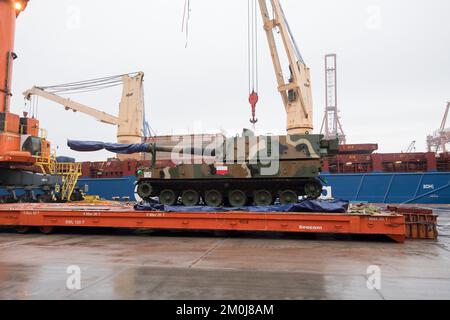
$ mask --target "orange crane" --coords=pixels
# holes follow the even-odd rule
[[[58,164],[51,152],[50,142],[46,140],[45,133],[40,129],[38,119],[29,118],[27,114],[20,116],[11,112],[11,88],[13,63],[17,56],[14,52],[14,45],[16,18],[26,9],[29,0],[0,0],[0,130],[0,189],[7,190],[9,195],[0,196],[0,202],[20,201],[25,202],[35,201],[48,202],[58,200],[67,200],[71,198],[78,178],[82,169],[75,164]],[[16,191],[20,190],[23,194],[19,196]]]
[[[14,52],[14,40],[16,19],[28,4],[27,0],[14,1],[10,0],[0,0],[0,31],[1,35],[0,50],[0,163],[1,167],[20,164],[25,165],[31,165],[37,162],[37,154],[44,157],[43,148],[47,153],[49,149],[49,144],[37,138],[39,131],[39,122],[35,119],[31,119],[14,114],[10,112],[11,96],[11,87],[13,63],[17,56]],[[26,144],[24,140],[27,134],[28,136]]]

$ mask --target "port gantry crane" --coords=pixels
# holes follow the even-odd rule
[[[341,145],[345,145],[347,141],[339,115],[338,103],[337,76],[337,54],[327,54],[325,57],[325,84],[326,92],[325,101],[326,105],[324,118],[322,123],[321,132],[325,137],[327,139],[333,139],[338,138]]]
[[[450,100],[447,104],[441,124],[440,128],[432,135],[427,136],[427,140],[428,152],[437,152],[441,151],[445,153],[447,152],[447,144],[450,143],[450,128],[446,128],[447,120],[450,109]]]

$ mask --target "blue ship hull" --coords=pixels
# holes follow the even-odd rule
[[[359,202],[395,204],[450,204],[450,173],[433,173],[381,173],[359,174],[322,174],[322,178],[326,181],[326,185],[330,187],[332,195],[335,198]],[[88,185],[89,189],[89,194],[98,195],[105,199],[111,200],[114,197],[128,197],[132,200],[135,200],[135,176],[112,179],[79,179],[79,186]]]

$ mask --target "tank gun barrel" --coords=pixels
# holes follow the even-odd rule
[[[200,148],[188,146],[184,146],[170,147],[162,146],[155,144],[151,143],[147,143],[148,147],[148,152],[153,154],[157,152],[162,152],[171,153],[173,152],[186,154],[191,155],[196,155],[201,156],[205,155],[210,156],[215,156],[216,152],[216,150],[214,149]]]
[[[161,146],[153,143],[131,144],[117,144],[92,141],[82,141],[68,140],[67,144],[70,149],[79,152],[92,152],[104,150],[118,154],[126,154],[149,153],[153,154],[154,156],[159,152],[164,152],[171,153],[173,152],[194,155],[200,155],[215,156],[216,152],[216,149],[199,148],[187,146],[181,146],[171,147]]]

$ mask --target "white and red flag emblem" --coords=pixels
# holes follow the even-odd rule
[[[227,175],[229,172],[229,170],[227,166],[217,166],[216,169],[216,174],[219,175]]]

